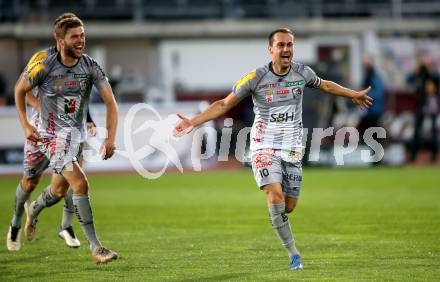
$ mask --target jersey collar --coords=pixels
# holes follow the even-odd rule
[[[289,69],[285,74],[281,75],[280,75],[276,73],[275,72],[273,69],[272,63],[271,61],[268,65],[269,69],[272,73],[278,77],[283,78],[287,76],[290,72],[292,66],[290,63],[289,68]]]

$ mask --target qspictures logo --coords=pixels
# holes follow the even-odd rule
[[[170,114],[164,119],[155,108],[147,104],[139,103],[130,107],[123,121],[122,148],[115,151],[119,155],[128,160],[137,173],[147,179],[156,179],[163,175],[168,167],[172,164],[182,173],[184,165],[198,171],[202,170],[202,160],[208,160],[218,154],[217,161],[228,161],[230,156],[233,120],[229,118],[224,120],[224,127],[219,130],[208,125],[196,128],[189,134],[178,138],[171,135],[174,128],[179,121],[174,114]],[[333,126],[328,128],[311,128],[310,152],[306,156],[310,162],[319,162],[323,138],[334,136],[334,144],[333,153],[336,166],[342,166],[345,162],[344,157],[357,149],[361,138],[366,146],[361,147],[361,162],[379,162],[384,157],[384,149],[377,139],[386,139],[386,129],[379,127],[370,127],[361,135],[355,127],[343,127],[336,130]],[[246,150],[249,138],[256,144],[269,140],[273,140],[276,133],[264,133],[265,125],[264,120],[256,120],[251,134],[251,127],[242,128],[236,136],[234,157],[240,162],[247,162],[252,161],[257,168],[263,169],[271,164],[270,156],[272,149],[255,157],[251,160]],[[83,157],[86,161],[97,162],[103,161],[98,153],[100,149],[100,142],[90,143],[86,141],[93,150],[84,151]],[[283,150],[288,154],[282,157],[292,163],[298,163],[303,157],[302,151]],[[293,117],[293,113],[281,113],[271,116],[275,122],[289,122]],[[291,134],[285,134],[280,148],[291,148]],[[155,156],[161,156],[161,160],[153,171],[148,162],[153,160]],[[287,175],[287,179],[294,181],[302,181],[298,177]],[[302,132],[300,136],[308,136],[308,128],[301,128]],[[187,142],[178,143],[182,138],[187,138]],[[268,176],[268,172],[262,171],[262,177]],[[302,141],[306,145],[306,139]],[[107,136],[102,136],[102,140]],[[105,128],[101,129],[106,132]]]

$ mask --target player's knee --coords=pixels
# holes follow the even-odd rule
[[[296,205],[297,204],[292,204],[294,205],[290,205],[286,206],[285,212],[288,213],[290,213],[295,209]]]
[[[83,195],[88,193],[89,184],[87,179],[86,178],[78,180],[73,186],[72,189],[74,193],[75,194],[79,195]]]
[[[271,191],[267,193],[268,201],[270,203],[279,203],[284,201],[284,195],[281,193],[277,191]]]
[[[24,177],[22,180],[22,185],[23,191],[29,193],[33,191],[37,186],[39,182],[39,178],[37,177],[32,178],[28,178]]]
[[[57,198],[61,198],[64,197],[64,196],[66,192],[67,188],[59,186],[57,187],[52,187],[51,192],[53,196]]]
[[[286,205],[285,210],[286,213],[291,213],[295,208],[297,204],[297,199],[295,198],[288,197],[286,201]]]

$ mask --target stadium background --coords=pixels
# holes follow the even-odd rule
[[[153,106],[163,120],[178,111],[190,115],[199,111],[204,105],[228,94],[234,82],[251,70],[269,61],[266,35],[277,27],[290,27],[296,34],[296,60],[311,65],[320,76],[360,89],[363,78],[362,56],[370,54],[385,83],[385,110],[380,122],[387,132],[384,161],[377,167],[361,162],[359,150],[346,157],[346,166],[335,169],[332,138],[325,140],[318,162],[309,163],[304,173],[305,181],[302,202],[293,218],[296,238],[306,260],[306,270],[296,278],[307,280],[409,280],[432,280],[439,275],[439,216],[438,165],[429,163],[429,142],[425,142],[416,162],[407,165],[407,153],[412,135],[416,102],[414,90],[405,79],[416,67],[421,56],[428,56],[435,69],[440,71],[439,2],[395,0],[383,1],[334,0],[330,1],[236,0],[182,0],[144,1],[140,0],[88,1],[0,1],[0,72],[2,79],[0,118],[1,229],[6,234],[14,192],[21,170],[23,136],[13,104],[13,84],[34,51],[53,45],[52,22],[62,12],[74,12],[84,20],[87,39],[87,52],[103,66],[113,85],[116,98],[121,108],[118,147],[124,149],[124,117],[134,103],[145,102]],[[12,280],[41,276],[41,279],[67,277],[84,280],[98,273],[100,279],[190,280],[284,280],[290,277],[284,266],[284,254],[267,222],[263,196],[256,190],[250,171],[234,160],[234,145],[228,162],[218,162],[215,156],[204,162],[202,173],[194,173],[187,159],[190,143],[186,142],[178,152],[184,166],[184,174],[177,173],[174,164],[156,181],[145,179],[134,172],[132,165],[120,156],[106,163],[91,163],[86,166],[89,172],[102,171],[90,177],[96,221],[100,234],[121,253],[122,261],[105,267],[105,272],[86,264],[87,251],[81,250],[73,256],[54,236],[60,213],[59,206],[42,215],[39,238],[35,243],[26,243],[20,254],[9,254],[4,249],[0,251],[0,276]],[[345,101],[328,98],[311,90],[304,95],[304,123],[307,128],[357,126],[362,114]],[[253,119],[249,99],[227,115],[234,120],[233,137]],[[141,161],[143,166],[152,169],[161,168],[165,160],[163,153],[157,151]],[[90,113],[102,127],[104,112],[98,98],[94,97]],[[218,140],[225,121],[221,118],[213,123],[218,132],[213,138]],[[151,132],[145,132],[135,140],[138,147],[151,137]],[[426,119],[422,136],[428,141],[430,123]],[[67,266],[58,270],[34,270],[49,265]],[[136,121],[155,119],[153,113],[143,113]],[[68,259],[82,271],[81,275],[67,264]],[[202,140],[200,146],[204,148],[209,140]],[[251,266],[264,263],[261,270]],[[125,173],[108,174],[114,170]]]

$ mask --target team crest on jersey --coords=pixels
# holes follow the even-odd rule
[[[266,102],[270,104],[273,103],[273,95],[267,95],[266,98]]]
[[[297,87],[292,89],[292,93],[294,94],[295,98],[299,98],[302,94],[302,91],[300,87]]]
[[[82,95],[85,95],[89,89],[90,86],[89,81],[90,80],[81,80],[80,83],[80,90]]]

